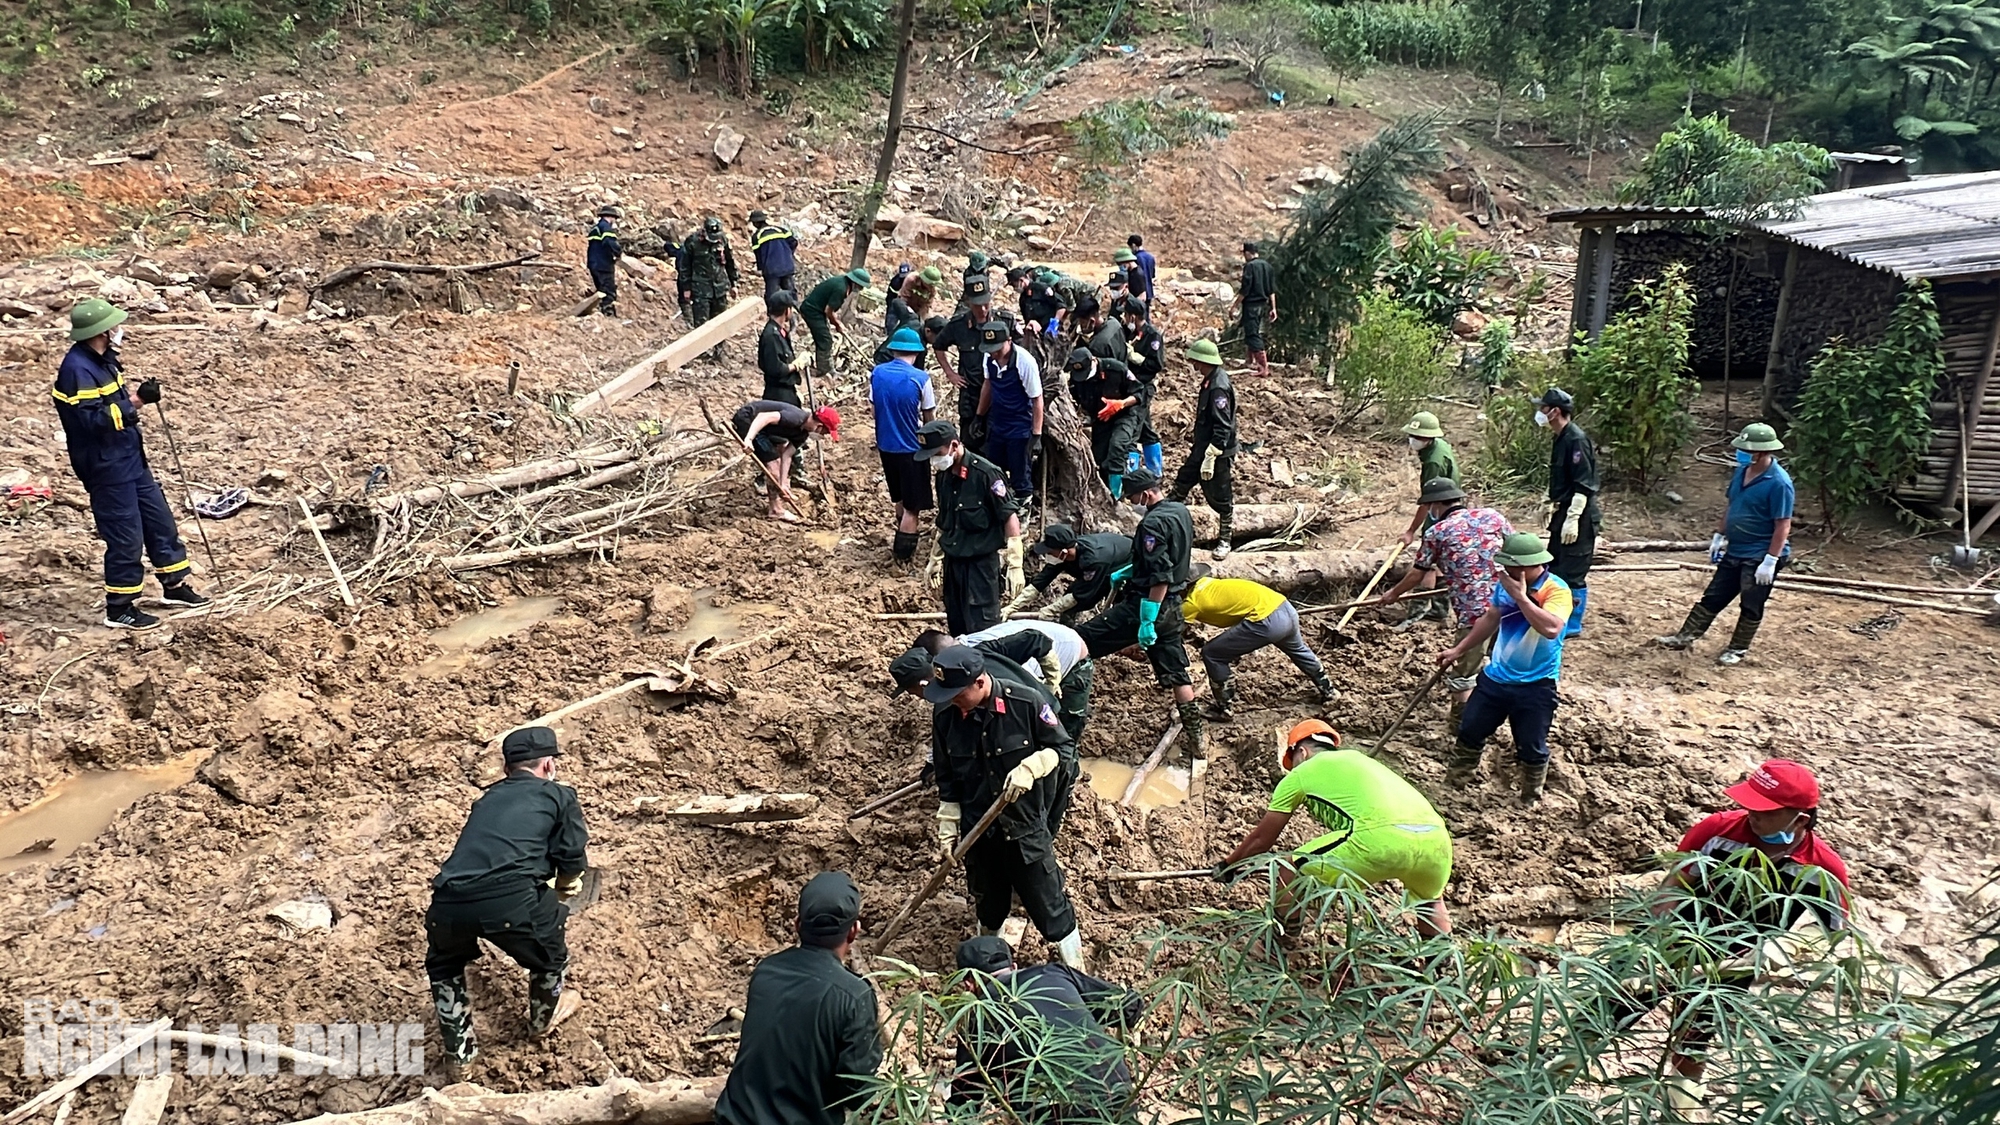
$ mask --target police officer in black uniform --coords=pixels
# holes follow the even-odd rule
[[[1135,295],[1125,301],[1122,312],[1127,348],[1126,359],[1131,370],[1141,384],[1137,441],[1142,455],[1141,463],[1156,475],[1164,477],[1164,460],[1162,442],[1152,423],[1151,410],[1158,378],[1164,369],[1164,337],[1150,321],[1148,304],[1142,297]]]
[[[1142,385],[1122,360],[1099,357],[1083,346],[1071,350],[1065,364],[1071,397],[1089,426],[1092,453],[1100,474],[1116,497],[1131,454],[1136,450],[1141,422]]]
[[[1009,802],[992,825],[971,846],[964,858],[968,887],[982,935],[998,933],[1017,896],[1044,939],[1056,947],[1062,962],[1080,971],[1085,969],[1074,908],[1065,890],[1063,873],[1054,856],[1053,841],[1077,777],[1073,746],[1049,696],[1038,686],[1012,677],[972,645],[956,645],[936,654],[924,695],[935,707],[932,752],[939,784],[938,837],[942,854],[957,846],[962,824],[976,824],[997,800]]]
[[[1552,507],[1547,546],[1555,557],[1549,568],[1573,590],[1573,607],[1564,632],[1564,638],[1580,634],[1588,598],[1586,583],[1603,517],[1598,500],[1600,485],[1594,445],[1573,418],[1574,403],[1571,395],[1552,386],[1537,402],[1537,419],[1554,431],[1548,496]]]
[[[798,406],[804,405],[798,393],[800,374],[810,362],[810,357],[797,357],[792,338],[796,298],[789,290],[777,289],[765,298],[767,319],[760,335],[758,347],[758,365],[764,381],[762,398]]]
[[[448,1064],[469,1064],[478,1054],[464,967],[481,956],[481,937],[529,971],[528,1028],[540,1036],[573,1013],[582,1002],[578,990],[563,988],[569,956],[565,940],[566,902],[581,890],[586,869],[587,832],[574,789],[553,781],[558,745],[553,729],[529,726],[508,733],[501,744],[506,775],[475,801],[452,853],[432,882],[433,900],[424,920],[428,939],[426,967]]]
[[[1188,456],[1175,478],[1171,496],[1183,502],[1197,485],[1218,519],[1219,537],[1212,556],[1219,561],[1230,553],[1233,512],[1233,459],[1237,451],[1236,396],[1214,340],[1198,339],[1188,349],[1186,355],[1203,380],[1195,396],[1196,418]]]
[[[946,372],[958,392],[959,431],[967,445],[976,452],[984,449],[985,419],[978,415],[977,408],[985,376],[985,357],[980,348],[982,327],[996,317],[1007,324],[1011,337],[1019,338],[1019,330],[1011,312],[993,305],[989,284],[983,267],[977,272],[968,271],[960,309],[934,338],[931,345],[937,353],[940,369]],[[947,349],[957,349],[955,365],[945,354]]]
[[[1145,651],[1158,683],[1172,692],[1183,728],[1181,746],[1189,759],[1201,756],[1205,733],[1201,708],[1195,703],[1188,655],[1183,642],[1182,601],[1191,584],[1192,521],[1185,504],[1166,498],[1158,477],[1142,467],[1123,476],[1124,499],[1141,503],[1147,509],[1132,537],[1130,572],[1121,598],[1113,607],[1079,626],[1093,661],[1136,644]]]
[[[1016,502],[1000,467],[964,447],[956,427],[945,421],[932,421],[917,429],[918,454],[928,459],[936,473],[936,533],[927,574],[941,588],[949,631],[958,634],[980,631],[1000,622],[1003,551],[1010,584],[1016,589],[1024,583],[1021,532]]]
[[[1132,537],[1117,533],[1093,533],[1079,536],[1067,524],[1050,524],[1030,552],[1047,560],[1025,587],[1002,612],[1005,619],[1025,609],[1037,595],[1045,594],[1057,578],[1066,575],[1072,579],[1063,593],[1038,610],[1036,616],[1067,622],[1097,606],[1113,591],[1112,574],[1127,565],[1131,560]]]

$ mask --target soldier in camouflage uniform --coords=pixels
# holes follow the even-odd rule
[[[739,282],[739,271],[721,222],[718,218],[711,216],[704,220],[702,230],[688,239],[683,251],[682,278],[690,293],[691,301],[690,324],[696,327],[724,311],[733,289]]]

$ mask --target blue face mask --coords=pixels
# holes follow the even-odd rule
[[[1736,464],[1739,466],[1748,466],[1752,463],[1753,457],[1751,453],[1745,450],[1738,450],[1735,452]]]
[[[1770,834],[1759,834],[1758,839],[1767,844],[1783,846],[1792,844],[1797,838],[1797,833],[1788,830]]]

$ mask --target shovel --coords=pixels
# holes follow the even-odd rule
[[[1356,643],[1357,638],[1347,634],[1345,630],[1358,608],[1369,600],[1375,588],[1402,556],[1407,545],[1399,542],[1361,591],[1354,603],[1350,605],[1329,633],[1329,643],[1336,648]]]
[[[1980,566],[1983,552],[1972,545],[1972,511],[1969,498],[1969,483],[1967,473],[1968,448],[1971,434],[1964,422],[1967,412],[1962,399],[1960,405],[1961,428],[1959,448],[1959,476],[1961,487],[1961,507],[1964,544],[1952,546],[1951,563],[1956,568],[1970,570]]]
[[[582,913],[598,900],[601,887],[601,868],[593,866],[587,868],[583,875],[579,892],[568,903],[568,914],[573,917]]]
[[[1429,693],[1443,675],[1446,669],[1445,665],[1437,665],[1431,673],[1419,686],[1411,696],[1403,709],[1382,736],[1375,740],[1370,757],[1375,756],[1385,749],[1393,737],[1413,712],[1416,707]]]

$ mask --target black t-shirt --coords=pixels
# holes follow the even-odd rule
[[[440,899],[471,901],[524,891],[557,875],[577,875],[586,869],[587,834],[575,791],[569,786],[516,771],[491,787],[473,804],[456,845],[431,884]]]
[[[1275,271],[1266,259],[1259,257],[1245,263],[1241,284],[1241,295],[1245,305],[1267,301],[1275,295]]]
[[[757,399],[747,403],[736,411],[732,417],[732,428],[739,437],[746,435],[758,414],[775,411],[780,415],[779,419],[766,427],[761,433],[785,440],[796,446],[804,446],[811,414],[802,407],[767,399]]]

